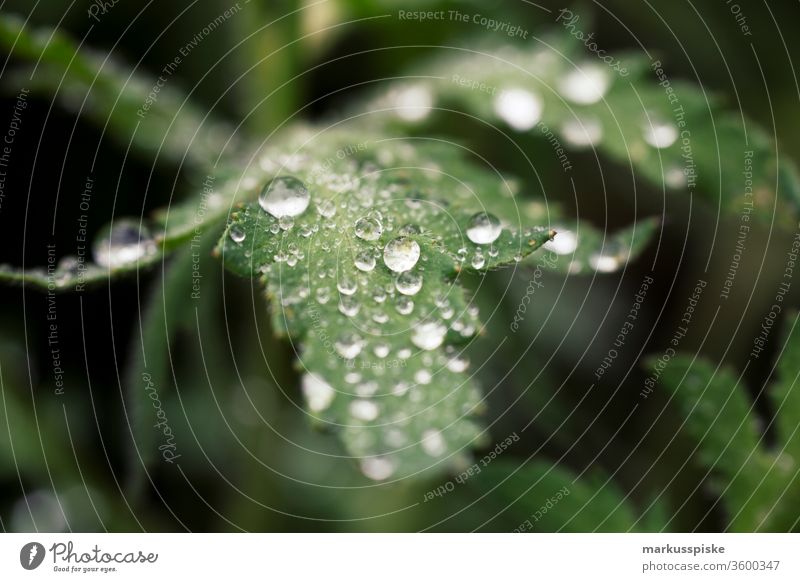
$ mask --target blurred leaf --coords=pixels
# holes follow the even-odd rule
[[[7,88],[21,86],[58,100],[77,115],[84,114],[111,135],[124,149],[130,146],[172,163],[208,166],[226,150],[226,142],[233,134],[231,129],[212,120],[188,103],[185,96],[164,80],[166,72],[159,78],[143,76],[119,64],[109,55],[102,55],[80,46],[72,39],[55,29],[29,29],[19,17],[5,15],[0,18],[0,47],[28,65],[17,72],[14,81],[10,78],[3,84]],[[235,141],[227,144],[227,153],[231,154]]]
[[[794,455],[797,445],[798,407],[795,387],[798,365],[796,358],[800,350],[800,336],[795,329],[797,316],[792,313],[792,328],[787,336],[784,350],[777,365],[779,378],[770,391],[777,412],[776,423],[780,442],[773,450],[766,447],[753,404],[747,396],[743,381],[727,369],[721,369],[703,360],[681,355],[674,357],[666,367],[654,360],[649,362],[654,374],[672,393],[683,415],[686,429],[697,443],[696,459],[710,474],[709,482],[715,494],[719,495],[728,515],[728,528],[735,531],[787,531],[795,527],[800,516],[800,488],[796,479],[797,465]]]

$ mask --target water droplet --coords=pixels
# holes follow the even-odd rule
[[[414,296],[422,289],[423,279],[420,274],[409,271],[407,271],[397,276],[395,283],[396,290],[404,295],[410,296]]]
[[[432,375],[430,371],[426,369],[420,369],[415,373],[414,378],[415,382],[421,385],[428,385],[432,380]]]
[[[596,103],[604,97],[611,83],[611,78],[606,69],[592,64],[585,64],[580,68],[571,71],[561,79],[558,85],[559,90],[565,98],[577,104],[586,105]]]
[[[597,120],[593,118],[577,119],[573,119],[566,120],[561,128],[561,132],[566,142],[575,147],[580,148],[593,146],[597,144],[601,141],[603,134],[602,124]]]
[[[289,216],[284,216],[279,219],[278,225],[280,229],[286,231],[290,230],[294,225],[294,221],[293,217]]]
[[[318,213],[325,218],[332,218],[336,213],[336,204],[331,200],[322,200],[317,206]]]
[[[660,149],[666,148],[670,146],[678,139],[679,135],[677,127],[670,123],[668,123],[652,120],[648,123],[645,123],[643,130],[644,134],[644,140],[650,145],[655,148]]]
[[[374,346],[373,351],[374,355],[379,358],[385,358],[390,352],[390,346],[386,343],[379,343]]]
[[[410,314],[413,310],[414,304],[413,300],[406,296],[401,296],[397,298],[395,306],[396,310],[402,315],[406,315]]]
[[[350,414],[356,419],[369,422],[375,420],[378,416],[380,411],[378,405],[369,400],[359,399],[351,402],[348,408],[349,408]]]
[[[375,258],[371,251],[364,250],[358,253],[355,259],[354,263],[356,267],[360,270],[364,272],[369,272],[373,270],[375,266],[376,262]]]
[[[473,256],[471,264],[474,269],[480,269],[484,267],[486,263],[484,255],[478,250]]]
[[[494,101],[494,109],[497,115],[517,131],[524,131],[533,128],[540,119],[543,108],[543,103],[539,97],[527,90],[518,88],[502,90]]]
[[[423,432],[422,437],[421,446],[425,452],[431,456],[440,456],[446,452],[447,446],[443,437],[440,431],[433,429],[429,429]]]
[[[400,228],[398,234],[404,236],[408,236],[421,234],[422,230],[421,227],[415,224],[407,224]]]
[[[556,236],[550,241],[546,242],[543,247],[559,255],[568,255],[574,253],[578,244],[577,236],[572,231],[566,230],[558,230]]]
[[[491,214],[485,212],[481,212],[472,216],[469,220],[466,232],[467,236],[473,243],[483,245],[492,243],[499,237],[502,231],[502,227],[498,218]]]
[[[383,457],[371,457],[362,459],[361,464],[361,469],[363,474],[370,479],[377,481],[385,480],[393,474],[395,470],[395,464],[390,460]]]
[[[413,268],[419,260],[421,252],[418,243],[410,238],[404,237],[400,237],[392,240],[385,246],[383,256],[385,265],[391,270],[399,273],[407,271]]]
[[[314,412],[321,412],[329,407],[335,395],[335,389],[320,377],[314,374],[306,373],[301,380],[301,388],[306,400],[309,409]]]
[[[92,247],[93,257],[96,263],[104,267],[114,268],[133,263],[145,257],[155,254],[157,250],[155,243],[146,227],[133,220],[124,219],[113,222],[103,229]],[[244,241],[244,232],[242,231],[241,238],[238,242]],[[230,234],[233,238],[233,228]]]
[[[686,176],[683,170],[678,167],[671,167],[665,171],[664,178],[666,184],[671,188],[677,189],[685,187],[687,183]]]
[[[358,356],[362,351],[364,343],[360,336],[354,333],[346,333],[339,337],[336,341],[334,346],[338,354],[342,357],[349,360]]]
[[[358,285],[356,280],[348,275],[342,275],[337,281],[337,288],[339,292],[345,295],[353,295],[357,291]]]
[[[449,371],[456,373],[460,373],[466,371],[469,366],[469,360],[461,355],[453,355],[447,362],[446,366]]]
[[[431,92],[427,87],[420,85],[415,85],[400,89],[394,96],[393,101],[396,108],[396,114],[402,119],[406,121],[416,122],[421,120],[428,116],[433,104],[433,96]]]
[[[310,195],[306,187],[299,179],[289,176],[281,176],[273,179],[266,185],[259,197],[259,204],[264,211],[277,218],[298,216],[306,210],[310,202]]]
[[[383,231],[383,226],[380,220],[371,216],[367,216],[357,220],[354,227],[356,236],[362,240],[371,241],[377,240],[381,235]]]
[[[614,256],[599,254],[595,254],[590,257],[589,262],[590,266],[598,272],[609,273],[617,270],[619,266],[619,260]]]
[[[429,321],[417,325],[414,329],[411,339],[412,343],[419,348],[425,350],[432,350],[437,348],[442,345],[447,331],[447,328],[441,323],[437,321]]]
[[[355,298],[351,296],[345,295],[340,296],[339,311],[346,316],[351,317],[357,315],[360,309],[360,305],[359,301]]]

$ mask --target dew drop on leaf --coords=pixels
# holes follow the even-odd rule
[[[594,118],[574,118],[565,121],[561,128],[561,132],[564,139],[567,143],[577,148],[582,148],[596,145],[601,141],[603,134],[601,122]]]
[[[392,240],[385,246],[383,256],[384,262],[389,269],[400,274],[413,268],[419,260],[421,252],[418,243],[412,239],[407,237],[400,237]]]
[[[433,429],[429,429],[423,432],[422,437],[421,446],[426,453],[432,456],[440,456],[446,452],[447,446],[443,437],[440,431]]]
[[[586,105],[595,103],[601,100],[608,90],[611,79],[607,71],[599,66],[586,64],[579,69],[573,70],[562,78],[558,85],[559,90],[566,99],[580,105]]]
[[[301,388],[309,408],[312,412],[321,412],[329,407],[335,395],[335,390],[318,375],[310,373],[306,373],[301,380]]]
[[[437,321],[430,321],[419,324],[415,327],[411,338],[412,343],[418,348],[429,351],[437,348],[442,345],[447,331],[447,328],[441,323]]]
[[[273,179],[265,186],[258,200],[259,204],[264,211],[277,218],[300,216],[310,204],[310,194],[303,182],[292,176],[281,176]]]
[[[93,257],[96,263],[104,267],[114,268],[129,264],[155,253],[157,249],[154,240],[145,226],[140,227],[138,221],[123,219],[111,223],[101,231],[101,235],[96,239],[92,247]],[[241,230],[242,234],[241,240],[245,239]]]
[[[362,351],[364,343],[360,336],[354,333],[347,333],[340,336],[336,341],[334,346],[338,354],[345,359],[352,359],[358,356]]]
[[[363,399],[359,399],[351,402],[349,406],[350,414],[356,419],[369,422],[375,420],[378,416],[380,411],[378,405],[371,401]]]
[[[568,255],[574,253],[578,245],[577,236],[572,231],[566,230],[558,230],[557,235],[551,240],[544,244],[544,248],[559,255]]]
[[[494,109],[497,115],[517,131],[524,131],[533,128],[540,119],[543,108],[543,104],[540,98],[528,90],[519,88],[512,88],[501,91],[494,101]]]
[[[395,286],[398,292],[404,295],[410,296],[414,296],[422,289],[423,279],[420,274],[409,271],[399,274],[395,281]]]
[[[371,241],[377,240],[383,232],[383,226],[381,221],[377,218],[373,216],[366,216],[357,220],[354,227],[356,236],[362,240]]]
[[[385,480],[393,474],[395,470],[395,466],[393,462],[386,458],[382,457],[370,457],[362,460],[361,463],[361,469],[363,474],[370,479],[377,481]]]
[[[661,149],[669,147],[677,140],[679,135],[677,127],[671,123],[656,121],[654,120],[645,124],[643,130],[643,136],[645,141],[654,148]]]
[[[365,250],[358,253],[355,258],[354,263],[356,268],[364,272],[369,272],[373,270],[375,266],[376,262],[374,255],[369,251]]]
[[[410,314],[413,310],[414,304],[413,300],[406,296],[401,296],[397,298],[395,306],[398,313],[402,315],[406,315]]]
[[[499,219],[493,215],[485,212],[481,212],[472,216],[469,220],[466,232],[468,237],[473,243],[483,245],[492,243],[500,236],[502,229]]]

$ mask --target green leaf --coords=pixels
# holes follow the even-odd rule
[[[595,531],[622,532],[635,529],[636,513],[629,501],[610,480],[600,478],[599,473],[593,473],[579,479],[570,471],[543,461],[531,461],[519,466],[499,459],[484,468],[479,476],[469,482],[481,490],[487,490],[498,499],[498,505],[517,519],[516,532],[580,532]]]
[[[727,512],[728,528],[737,531],[788,531],[800,517],[799,507],[800,491],[796,479],[796,461],[793,454],[797,446],[795,431],[800,407],[793,389],[797,373],[796,355],[800,352],[800,339],[793,326],[787,338],[784,352],[778,364],[780,378],[770,392],[778,412],[776,421],[780,443],[774,449],[768,449],[762,435],[752,401],[747,397],[742,378],[725,369],[687,355],[679,355],[671,359],[666,367],[654,360],[649,361],[654,374],[672,394],[683,415],[686,430],[697,444],[696,459],[710,473],[709,484],[721,498]]]
[[[630,262],[635,260],[647,247],[658,230],[660,222],[656,217],[639,221],[630,226],[608,234],[601,231],[584,221],[578,221],[575,226],[567,227],[563,226],[564,222],[553,218],[553,228],[557,234],[554,240],[545,244],[545,249],[551,252],[546,255],[547,260],[538,260],[541,266],[557,272],[575,274],[598,272],[608,273],[623,269]]]
[[[32,30],[18,16],[0,16],[0,47],[28,65],[11,76],[5,87],[22,86],[51,98],[56,97],[64,106],[78,114],[85,115],[126,148],[130,146],[174,163],[188,163],[199,167],[209,166],[227,148],[227,155],[232,154],[236,142],[226,143],[233,134],[231,129],[209,118],[190,104],[170,79],[171,71],[164,70],[150,79],[116,63],[109,55],[99,54],[80,46],[71,38],[54,29],[43,28]]]
[[[377,480],[411,475],[459,456],[481,433],[476,416],[482,406],[480,392],[468,374],[458,346],[471,341],[481,330],[476,311],[458,280],[462,271],[484,271],[521,260],[553,237],[552,230],[526,227],[514,197],[503,193],[502,179],[465,162],[453,148],[433,140],[396,140],[368,134],[358,143],[351,142],[352,133],[334,131],[300,141],[295,154],[281,163],[292,176],[265,181],[267,193],[284,193],[283,205],[264,204],[278,215],[293,205],[295,213],[311,202],[299,216],[277,218],[253,203],[239,208],[218,247],[228,269],[245,276],[260,276],[272,305],[274,328],[290,337],[299,356],[298,367],[304,371],[302,383],[310,416],[320,425],[339,432],[349,455],[360,459],[363,473]],[[488,209],[498,222],[489,229],[471,230]],[[267,160],[278,152],[266,152]]]
[[[697,193],[712,205],[730,213],[750,213],[764,220],[776,220],[790,226],[800,204],[800,181],[790,159],[778,159],[776,145],[766,132],[737,113],[725,111],[715,97],[708,97],[702,89],[672,77],[668,65],[633,54],[621,54],[620,61],[629,74],[622,76],[593,55],[582,53],[565,32],[561,31],[530,46],[474,46],[430,63],[429,67],[413,71],[414,77],[395,83],[368,103],[373,118],[396,130],[410,127],[441,111],[455,110],[496,124],[506,132],[534,135],[552,145],[555,163],[573,167],[568,152],[595,148],[598,152],[670,192]]]

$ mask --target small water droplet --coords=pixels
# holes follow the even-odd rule
[[[617,270],[619,266],[619,260],[614,256],[606,255],[597,253],[591,256],[589,260],[590,266],[598,272],[609,273]]]
[[[357,220],[354,227],[356,236],[362,240],[371,241],[377,240],[383,232],[383,226],[381,221],[374,217],[370,216],[366,216]]]
[[[155,254],[157,250],[156,245],[148,230],[144,225],[140,226],[137,221],[126,219],[121,219],[110,224],[104,228],[92,247],[93,257],[96,263],[104,267],[114,268],[133,263],[143,258]],[[241,239],[237,242],[244,240],[244,232],[242,231]],[[233,228],[230,233],[233,237]]]
[[[395,307],[398,313],[402,315],[408,315],[413,311],[414,307],[414,301],[410,297],[404,296],[398,297],[396,302]]]
[[[428,116],[433,104],[433,95],[429,89],[422,85],[412,85],[414,86],[405,87],[397,91],[392,99],[396,108],[396,114],[402,119],[406,121],[416,122],[421,120]]]
[[[358,253],[354,261],[355,267],[364,272],[369,272],[373,270],[375,266],[376,262],[374,255],[371,251],[366,250]]]
[[[587,105],[600,101],[606,93],[611,83],[611,78],[606,69],[594,64],[585,64],[578,69],[572,70],[561,79],[558,85],[559,90],[564,97],[576,104]]]
[[[384,457],[370,457],[362,459],[361,464],[362,473],[368,478],[377,481],[381,481],[391,477],[395,470],[395,464],[390,460]]]
[[[346,316],[351,317],[357,315],[360,309],[360,305],[359,301],[355,298],[351,296],[345,295],[340,296],[339,311]]]
[[[337,288],[339,292],[345,295],[353,295],[357,291],[358,285],[356,280],[348,275],[345,274],[339,277],[337,281]]]
[[[479,251],[477,251],[472,258],[471,264],[474,269],[480,269],[485,266],[486,262],[484,255]]]
[[[414,296],[421,290],[423,283],[423,279],[421,275],[410,271],[407,271],[397,276],[395,283],[396,290],[404,295],[410,296]]]
[[[420,248],[417,242],[410,238],[406,237],[400,237],[392,240],[385,246],[383,256],[385,265],[391,270],[399,273],[407,271],[413,268],[419,260],[421,252]]]
[[[446,326],[437,321],[428,321],[417,325],[414,329],[411,339],[412,343],[418,348],[429,351],[437,348],[443,344],[447,330]]]
[[[325,218],[332,218],[336,213],[336,204],[331,200],[321,200],[317,206],[318,213]]]
[[[675,143],[679,136],[678,130],[676,126],[667,122],[661,122],[654,119],[649,122],[645,122],[643,129],[644,139],[651,146],[658,149],[663,149],[668,147]]]
[[[427,385],[431,383],[432,379],[432,375],[430,371],[426,369],[419,369],[414,375],[414,379],[418,384],[423,385]]]
[[[301,381],[301,388],[306,400],[309,409],[314,412],[319,412],[328,408],[332,402],[335,395],[335,389],[319,376],[311,373],[305,373]]]
[[[385,358],[390,352],[390,348],[389,344],[381,342],[375,345],[373,349],[374,355],[379,358]]]
[[[356,419],[369,422],[375,420],[378,416],[380,411],[377,404],[369,400],[359,399],[351,402],[348,408],[349,408],[350,414]]]
[[[498,218],[491,214],[485,212],[481,212],[472,216],[469,220],[466,232],[467,236],[473,243],[483,245],[493,243],[500,235],[502,231],[502,227]]]
[[[264,211],[277,218],[298,216],[306,210],[310,202],[310,194],[303,182],[292,176],[281,176],[273,179],[265,186],[259,197],[259,204]]]
[[[441,456],[447,451],[447,445],[440,431],[433,429],[429,429],[423,432],[422,437],[421,445],[424,451],[431,456]]]
[[[566,142],[574,147],[579,148],[589,147],[597,144],[601,141],[603,134],[602,124],[597,120],[593,118],[573,119],[566,120],[561,128],[561,132]]]
[[[539,97],[526,89],[512,88],[501,91],[494,101],[494,109],[497,115],[517,131],[524,131],[533,128],[540,119],[543,108],[543,102]]]
[[[559,255],[565,255],[572,254],[576,249],[578,245],[577,236],[572,231],[566,230],[559,230],[553,240],[546,242],[543,247]]]
[[[334,346],[338,354],[342,357],[349,360],[358,356],[362,351],[364,343],[360,336],[354,333],[346,333],[339,337],[336,341]]]

